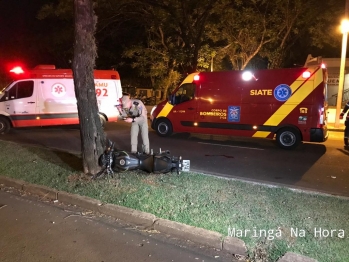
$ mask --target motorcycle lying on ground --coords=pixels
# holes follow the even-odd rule
[[[160,151],[154,154],[132,153],[120,150],[114,148],[115,143],[108,140],[106,149],[104,153],[100,156],[99,161],[99,165],[103,168],[100,172],[93,176],[93,179],[104,177],[106,175],[113,177],[114,172],[120,172],[132,170],[140,170],[156,174],[167,173],[175,171],[178,175],[183,171],[190,171],[190,160],[183,160],[181,156],[177,157],[173,156],[170,156],[170,151],[166,150],[167,151]]]

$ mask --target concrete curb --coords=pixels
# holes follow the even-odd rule
[[[100,201],[88,197],[55,190],[45,186],[30,184],[24,181],[10,178],[0,175],[0,188],[5,188],[10,187],[28,192],[35,195],[53,200],[57,200],[64,203],[78,206],[85,209],[93,211],[119,219],[129,224],[148,229],[153,229],[169,235],[175,236],[182,239],[188,240],[192,242],[228,252],[231,254],[238,255],[245,257],[247,253],[246,244],[240,239],[227,236],[226,238],[220,233],[164,219],[158,218],[152,214],[135,210],[130,208],[111,204],[104,204]],[[317,260],[296,254],[288,251],[278,262],[317,262]]]
[[[57,200],[58,198],[58,193],[59,191],[49,188],[45,186],[32,184],[26,183],[24,183],[23,186],[23,190],[32,194],[33,194],[47,198],[54,200]]]
[[[344,128],[328,128],[328,131],[342,132],[344,132]]]
[[[277,262],[317,262],[317,260],[300,255],[295,253],[289,252],[288,252]]]
[[[157,218],[156,217],[155,215],[148,213],[135,210],[126,207],[110,204],[107,204],[100,206],[100,213],[114,217],[124,221],[125,222],[139,226],[146,229],[151,229],[154,227],[152,227]]]
[[[223,245],[222,240],[223,236],[219,233],[188,225],[164,219],[158,219],[154,225],[154,229],[169,235],[177,236],[178,237],[187,239],[193,242],[207,246],[213,247],[217,249],[222,250]],[[245,250],[245,252],[238,255],[245,255],[246,249],[244,247],[245,243],[243,243],[243,247],[240,248]],[[229,252],[236,254],[235,250],[226,250]]]
[[[85,196],[76,195],[65,192],[59,191],[57,200],[66,204],[69,204],[78,206],[82,208],[97,212],[99,211],[98,208],[101,204],[102,206],[102,202]]]
[[[227,251],[229,252],[234,251],[234,254],[239,254],[239,255],[243,254],[247,254],[247,249],[244,242],[240,239],[234,237],[226,236],[223,241],[223,250]]]
[[[23,186],[26,182],[22,180],[19,180],[6,177],[2,176],[0,176],[0,185],[3,184],[9,187],[12,187],[16,189],[23,190]]]

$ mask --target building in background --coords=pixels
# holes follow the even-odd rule
[[[327,95],[328,108],[327,113],[327,123],[335,123],[336,111],[337,98],[338,92],[339,82],[340,68],[341,58],[331,58],[315,57],[315,58],[308,54],[308,56],[305,63],[305,67],[312,65],[324,63],[326,66],[328,72]],[[346,102],[349,101],[349,59],[346,59],[345,65],[344,80],[343,92],[342,99],[342,104],[341,108],[343,108]],[[344,120],[340,120],[340,124],[344,122]]]
[[[323,63],[325,64],[328,72],[328,85],[327,102],[330,107],[334,106],[335,107],[337,103],[338,88],[339,84],[340,66],[341,58],[331,58],[315,57],[315,58],[310,55],[308,55],[305,65],[306,67],[311,65]],[[349,99],[349,59],[346,59],[345,67],[344,80],[343,94],[342,99],[343,99],[342,104],[343,106]]]
[[[328,81],[328,105],[331,106],[336,106],[337,102],[337,98],[339,82],[340,66],[340,58],[323,58],[323,63],[325,63],[327,67],[328,71],[329,78]],[[349,59],[346,59],[346,65],[345,69],[344,78],[343,97],[342,95],[343,101],[342,103],[344,107],[344,105],[349,99]]]

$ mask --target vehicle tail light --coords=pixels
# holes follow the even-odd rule
[[[318,128],[322,128],[325,123],[325,119],[324,108],[323,106],[319,111],[319,121],[317,126]]]

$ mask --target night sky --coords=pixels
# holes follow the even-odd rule
[[[42,0],[0,0],[0,34],[1,38],[0,45],[0,61],[2,70],[8,63],[21,63],[30,65],[35,64],[37,57],[39,53],[28,52],[28,50],[33,49],[37,41],[40,41],[40,34],[37,34],[39,26],[43,26],[43,23],[37,20],[36,17],[38,11],[43,4],[48,1]]]
[[[49,55],[42,47],[45,43],[41,42],[41,38],[48,31],[54,31],[57,25],[53,25],[46,21],[40,21],[35,18],[39,10],[48,0],[0,0],[0,72],[6,70],[9,64],[23,64],[32,67],[38,64],[51,64],[56,63],[55,58]],[[299,57],[295,58],[295,61],[290,61],[289,66],[296,64],[304,64],[307,55],[310,53],[314,56],[321,55],[325,57],[340,57],[340,51],[335,48],[326,48],[321,50],[309,49],[303,43],[299,43],[300,47],[298,50],[300,50]],[[41,48],[39,45],[41,43]]]

